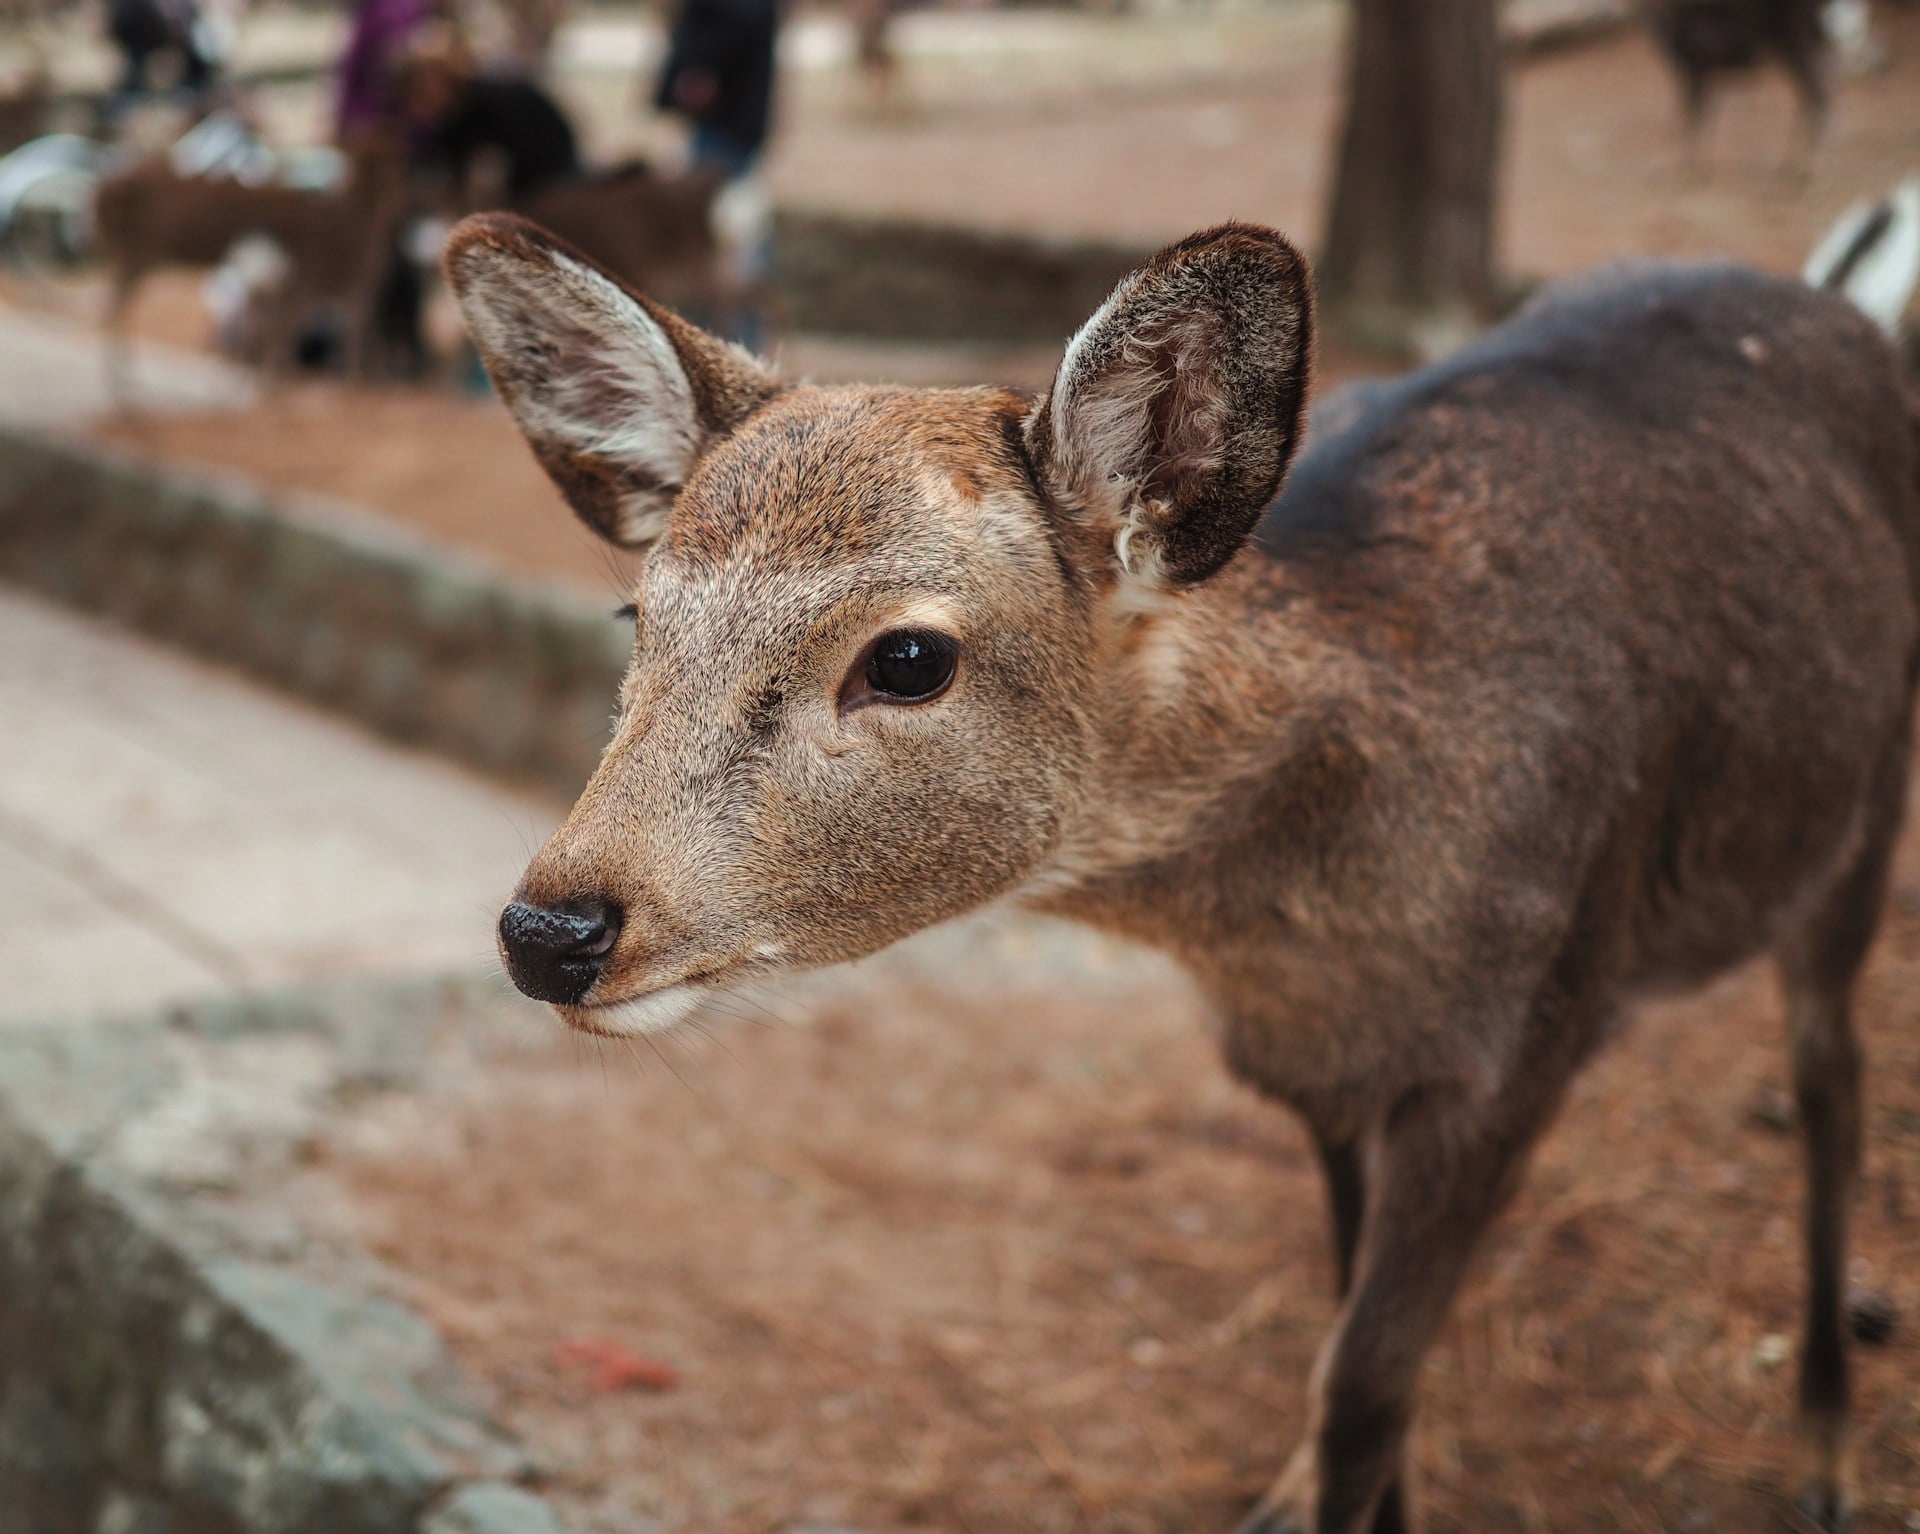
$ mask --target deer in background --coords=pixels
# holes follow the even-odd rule
[[[671,296],[673,303],[712,314],[749,300],[751,296],[732,280],[716,212],[725,182],[718,174],[697,170],[665,174],[644,162],[637,162],[559,182],[533,192],[517,211],[585,252],[628,284]]]
[[[668,1028],[724,986],[867,955],[933,923],[1005,899],[1162,948],[1199,981],[1232,1072],[1306,1121],[1326,1170],[1343,1303],[1313,1375],[1306,1435],[1243,1534],[1386,1534],[1415,1526],[1406,1459],[1419,1373],[1474,1251],[1578,1072],[1639,998],[1768,954],[1782,973],[1808,1173],[1800,1506],[1825,1531],[1848,1523],[1846,1232],[1862,1126],[1852,992],[1879,916],[1905,799],[1920,624],[1920,396],[1885,337],[1842,298],[1728,266],[1620,271],[1554,292],[1450,361],[1336,402],[1279,494],[1300,437],[1314,327],[1307,263],[1273,231],[1231,224],[1180,241],[1131,274],[1069,343],[1047,393],[796,386],[622,285],[524,220],[490,215],[455,230],[446,264],[472,336],[539,460],[590,528],[646,555],[633,600],[638,642],[605,758],[499,919],[511,978],[577,1030],[617,1036]]]
[[[364,371],[371,348],[377,299],[408,204],[407,167],[400,146],[370,138],[350,150],[347,176],[340,187],[325,191],[180,172],[164,155],[141,161],[101,182],[95,204],[96,235],[109,272],[110,290],[107,319],[110,353],[117,375],[124,374],[130,308],[147,278],[162,268],[216,268],[243,239],[265,239],[280,255],[284,273],[267,301],[260,347],[267,366],[276,371],[291,364],[299,324],[318,304],[337,303],[343,312],[346,368],[350,376]]]
[[[1654,36],[1679,77],[1689,137],[1697,154],[1715,81],[1722,76],[1750,71],[1771,60],[1785,69],[1799,98],[1809,143],[1824,131],[1831,103],[1827,71],[1829,46],[1822,15],[1827,0],[1643,0],[1646,17]]]

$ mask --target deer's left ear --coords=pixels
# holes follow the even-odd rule
[[[1277,492],[1297,443],[1311,352],[1312,306],[1307,263],[1284,237],[1260,226],[1230,224],[1190,236],[1127,277],[1067,346],[1051,391],[1026,421],[1027,443],[1044,487],[1070,514],[1110,535],[1119,566],[1132,579],[1162,586],[1190,585],[1215,573],[1238,551]]]

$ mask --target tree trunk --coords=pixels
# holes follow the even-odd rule
[[[1424,326],[1457,324],[1488,311],[1495,297],[1493,213],[1502,88],[1497,0],[1353,0],[1346,112],[1326,242],[1317,276],[1329,321],[1366,338],[1409,340]]]

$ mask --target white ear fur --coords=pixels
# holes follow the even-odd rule
[[[1889,335],[1898,337],[1920,281],[1920,176],[1901,181],[1885,198],[1856,203],[1834,224],[1810,254],[1802,274],[1805,281],[1816,288],[1839,291]]]
[[[521,221],[495,217],[461,225],[449,247],[448,272],[468,329],[499,392],[540,460],[579,514],[612,542],[637,547],[660,537],[679,490],[705,450],[777,387],[771,373],[748,354],[715,339],[629,292],[610,276]]]

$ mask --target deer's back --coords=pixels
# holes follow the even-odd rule
[[[135,267],[216,267],[238,241],[251,235],[268,238],[283,248],[301,267],[307,288],[324,295],[351,291],[371,266],[385,263],[385,236],[398,220],[399,200],[350,185],[331,191],[183,175],[160,160],[137,165],[101,183],[95,206],[96,229],[103,250],[116,260]]]
[[[1845,857],[1870,776],[1906,736],[1920,618],[1920,410],[1890,346],[1844,303],[1791,282],[1723,268],[1656,268],[1612,273],[1551,295],[1450,362],[1331,401],[1256,541],[1279,564],[1273,579],[1323,633],[1361,659],[1377,683],[1359,728],[1388,735],[1370,802],[1382,815],[1361,862],[1392,883],[1388,824],[1422,826],[1423,857],[1456,871],[1496,944],[1537,917],[1548,936],[1598,900],[1618,912],[1625,978],[1696,978],[1767,942],[1777,918]]]

